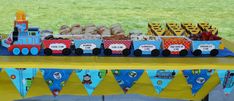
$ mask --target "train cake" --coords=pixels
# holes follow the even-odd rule
[[[166,28],[164,28],[158,23],[148,23],[148,34],[136,33],[129,33],[129,35],[125,34],[122,28],[116,25],[113,26],[109,29],[103,26],[97,29],[99,30],[95,32],[93,30],[97,30],[93,25],[89,26],[86,26],[86,30],[83,32],[89,34],[81,34],[82,29],[79,25],[75,25],[70,28],[66,26],[62,26],[59,34],[54,34],[48,31],[42,31],[37,27],[28,27],[28,21],[26,15],[23,11],[18,11],[16,14],[16,18],[14,22],[14,30],[7,38],[2,40],[1,44],[9,50],[7,51],[14,55],[45,55],[47,56],[59,54],[60,55],[77,55],[79,56],[85,54],[99,55],[102,54],[106,56],[119,55],[128,56],[132,54],[137,57],[145,55],[153,56],[154,57],[162,55],[167,57],[173,55],[183,56],[187,56],[191,52],[195,56],[208,55],[212,56],[216,56],[219,54],[221,39],[218,35],[218,29],[206,23],[198,23],[196,26],[191,23],[184,23],[180,24],[174,23],[166,23]]]

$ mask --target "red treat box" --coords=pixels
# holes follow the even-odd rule
[[[178,55],[185,56],[187,55],[189,50],[190,50],[191,42],[191,40],[185,37],[181,36],[164,36],[166,37],[162,37],[163,42],[162,47],[163,47],[163,51],[162,55],[167,56],[171,55],[169,54]]]
[[[44,50],[45,55],[59,54],[63,53],[61,54],[67,55],[71,54],[71,50],[70,48],[71,44],[71,40],[68,40],[61,39],[57,40],[43,40]]]
[[[109,54],[110,56],[112,54],[121,54],[125,55],[124,53],[124,51],[127,51],[125,52],[129,54],[126,54],[127,55],[131,54],[129,53],[128,52],[130,52],[131,42],[131,40],[104,40],[103,45],[104,43],[104,49],[105,47],[104,53],[105,55],[109,55],[105,53],[105,50],[111,50],[111,54]]]

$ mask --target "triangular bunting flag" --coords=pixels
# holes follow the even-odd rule
[[[112,74],[113,73],[116,80],[125,93],[129,90],[127,89],[130,89],[141,76],[143,74],[144,70],[112,70]]]
[[[195,69],[193,70],[184,70],[183,73],[186,79],[187,79],[187,83],[191,86],[193,96],[194,95],[202,88],[202,87],[210,77],[213,73],[212,74],[213,70],[206,70],[208,69],[201,70]]]
[[[164,88],[166,88],[168,85],[176,75],[178,72],[178,70],[147,70],[148,75],[157,93],[160,94]]]
[[[27,95],[27,98],[33,97],[41,95],[51,95],[51,93],[49,89],[48,90],[48,85],[47,84],[44,80],[43,76],[41,72],[38,72],[36,76],[34,78],[33,83]]]
[[[218,70],[217,73],[218,71],[218,75],[220,79],[220,82],[223,88],[225,95],[229,95],[230,94],[234,87],[234,70]]]
[[[84,86],[81,82],[79,78],[77,76],[76,71],[73,71],[70,76],[68,81],[66,82],[66,86],[64,86],[62,91],[59,93],[62,95],[76,95],[83,96],[87,96],[88,94]]]
[[[8,75],[2,68],[2,72],[0,72],[0,100],[3,101],[13,101],[17,99],[22,99],[22,97],[18,91],[15,86],[12,82],[12,80],[10,80]],[[30,91],[32,90],[30,87]],[[28,91],[28,93],[27,96],[29,93]],[[34,84],[34,81],[33,82]]]
[[[95,90],[92,95],[96,96],[105,95],[115,95],[124,94],[121,87],[119,86],[117,82],[112,82],[115,81],[114,75],[111,73],[111,70],[108,70],[108,72],[105,77],[100,83]]]
[[[62,88],[67,80],[68,80],[72,72],[72,70],[66,69],[41,69],[42,74],[44,78],[44,79],[48,85],[50,89],[50,90],[54,96],[58,96],[59,92],[63,89]]]
[[[82,84],[84,84],[84,86],[88,94],[88,95],[92,95],[92,94],[95,89],[103,79],[106,75],[107,71],[108,70],[76,70],[76,73],[79,79],[81,80]]]
[[[19,92],[22,97],[25,97],[30,88],[32,84],[32,82],[34,78],[35,77],[38,70],[39,69],[27,68],[6,68],[5,70],[8,75],[15,86]]]

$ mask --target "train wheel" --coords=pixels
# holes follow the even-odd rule
[[[180,56],[185,56],[189,53],[188,52],[185,48],[183,51],[182,49],[179,53]]]
[[[22,48],[22,50],[21,51],[23,55],[28,55],[29,53],[29,49],[27,48]]]
[[[84,54],[83,53],[83,49],[79,48],[75,49],[75,54],[80,55]]]
[[[72,49],[66,48],[62,50],[62,54],[65,55],[70,55],[72,51],[70,50]]]
[[[13,52],[14,55],[19,55],[20,53],[20,49],[18,48],[14,48],[12,52]]]
[[[99,55],[101,51],[99,48],[94,48],[92,51],[93,55]]]
[[[110,49],[104,49],[104,53],[107,57],[108,56],[112,55],[112,50]]]
[[[162,55],[166,57],[170,56],[171,53],[170,50],[166,49],[162,51]]]
[[[126,56],[130,55],[131,51],[130,53],[130,49],[124,49],[122,52],[123,55]]]
[[[142,51],[140,49],[136,49],[135,51],[134,49],[134,55],[138,57],[142,55]]]
[[[46,48],[45,50],[44,48],[44,54],[48,56],[52,55],[52,50],[50,48]]]
[[[38,55],[39,51],[39,49],[35,47],[33,47],[30,49],[30,53],[33,55]]]
[[[213,56],[214,56],[218,55],[219,51],[216,49],[214,49],[210,51],[210,55]]]
[[[155,49],[151,51],[151,56],[159,56],[160,55],[160,51],[157,49]]]
[[[191,53],[195,56],[201,56],[202,52],[202,51],[198,49],[192,52],[194,53]]]

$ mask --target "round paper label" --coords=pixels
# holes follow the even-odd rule
[[[65,46],[67,45],[60,43],[52,43],[54,44],[50,44],[49,47],[50,49],[55,50],[62,50],[67,47]]]
[[[173,44],[171,45],[167,48],[171,51],[180,51],[186,48],[185,47],[183,44]]]
[[[213,44],[201,44],[198,46],[198,50],[199,49],[202,51],[210,51],[216,48],[215,47]]]
[[[92,50],[97,47],[96,46],[94,43],[83,43],[85,44],[81,44],[80,47],[81,49],[86,50]]]
[[[110,49],[114,51],[121,51],[127,48],[126,47],[124,44],[112,44],[109,46],[109,50]]]
[[[145,51],[151,51],[156,48],[154,45],[150,44],[143,44],[145,45],[140,45],[139,48],[140,50]]]

